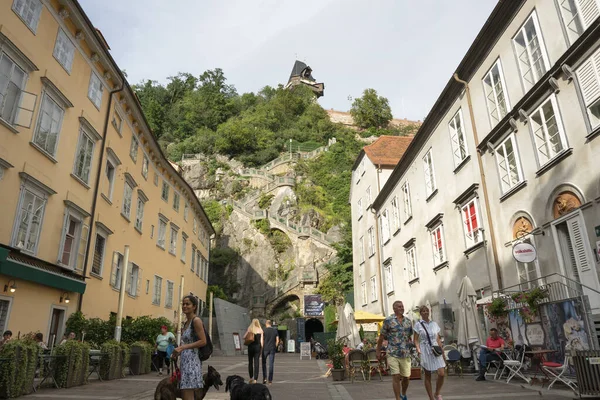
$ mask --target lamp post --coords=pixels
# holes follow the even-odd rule
[[[126,282],[128,269],[129,251],[129,245],[125,245],[124,254],[123,264],[122,268],[120,288],[119,295],[118,310],[116,320],[116,324],[114,334],[114,339],[119,343],[121,339],[122,323],[122,319],[125,296]]]

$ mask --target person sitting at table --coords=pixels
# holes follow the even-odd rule
[[[43,334],[39,332],[35,334],[34,339],[40,347],[40,348],[44,350],[48,350],[47,345],[44,343],[43,338]]]
[[[362,342],[357,345],[356,349],[361,350],[365,350],[365,346],[368,345],[368,340],[367,338],[363,338]]]
[[[504,340],[498,336],[498,330],[495,328],[490,328],[490,337],[487,338],[485,347],[482,346],[479,356],[479,374],[475,381],[486,381],[485,374],[487,368],[487,364],[491,361],[498,360],[502,360],[500,353],[503,349],[504,351],[505,344]]]

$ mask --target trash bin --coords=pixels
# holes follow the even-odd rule
[[[577,381],[578,389],[580,395],[600,395],[600,350],[585,350],[583,351],[576,351],[573,360],[575,368]]]

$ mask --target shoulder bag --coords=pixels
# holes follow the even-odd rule
[[[245,334],[244,339],[244,345],[248,346],[254,342],[255,340],[255,334],[251,331],[249,331]]]
[[[432,349],[432,353],[437,357],[441,356],[443,353],[443,349],[438,345],[434,345],[432,344],[431,339],[427,330],[423,322],[424,321],[420,321],[421,324],[426,333],[429,344]]]

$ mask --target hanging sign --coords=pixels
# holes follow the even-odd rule
[[[514,259],[519,262],[523,263],[527,263],[532,262],[537,258],[537,253],[536,249],[532,244],[524,242],[516,243],[513,247],[512,251]]]

